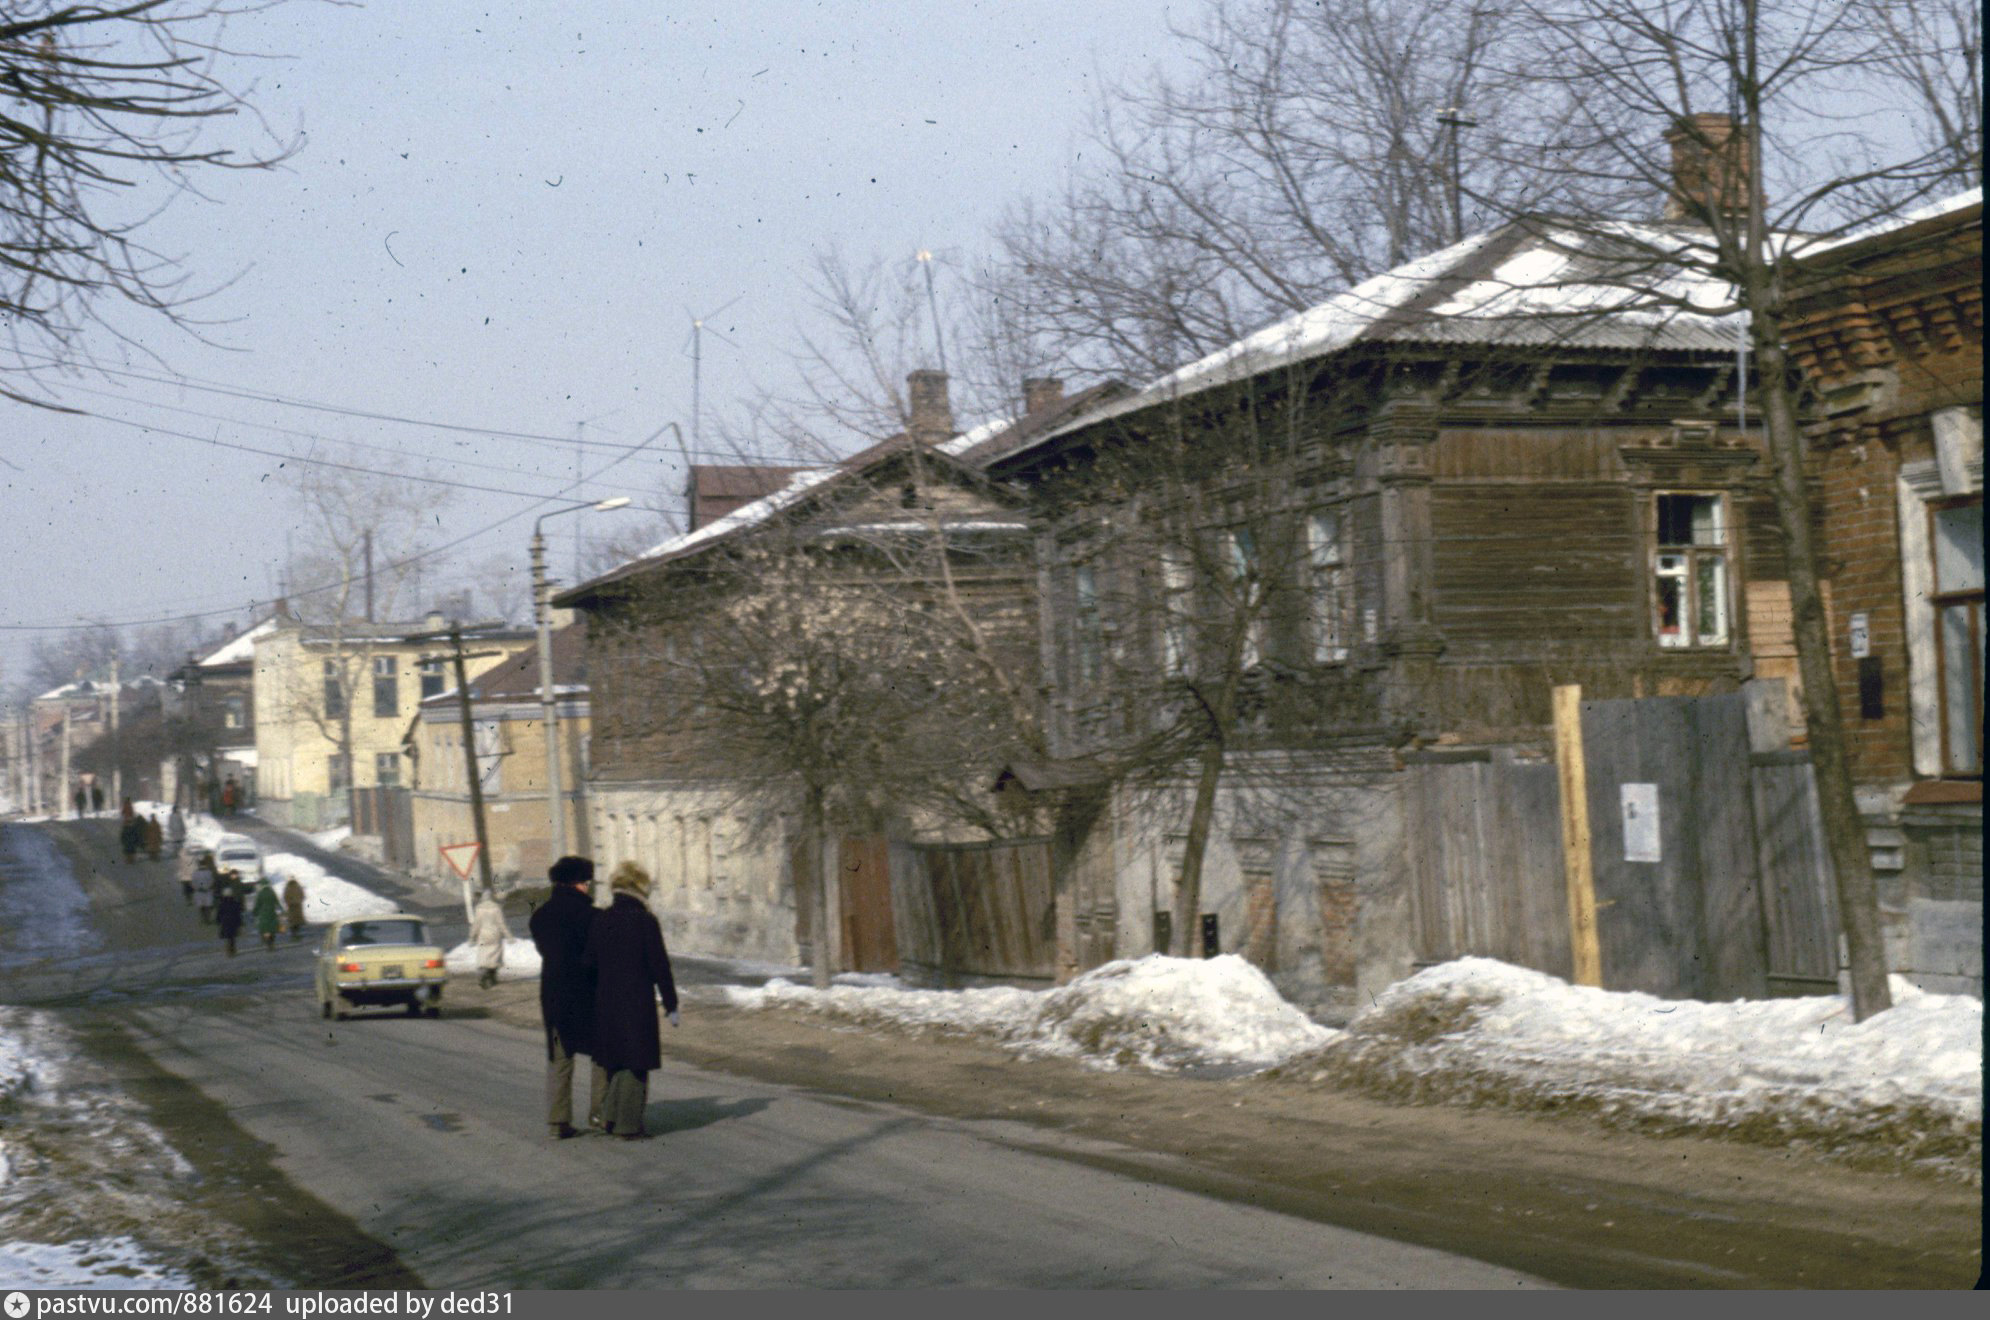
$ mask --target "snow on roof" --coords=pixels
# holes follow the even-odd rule
[[[245,632],[229,641],[199,662],[200,666],[223,666],[244,663],[253,659],[255,641],[274,632],[278,626],[274,617],[264,620]]]
[[[1552,345],[1610,349],[1732,352],[1740,324],[1729,285],[1676,264],[1709,240],[1691,226],[1632,223],[1577,227],[1547,218],[1512,223],[1477,235],[1381,274],[1154,380],[1124,399],[1079,416],[1014,451],[1019,454],[1097,423],[1300,361],[1325,357],[1361,342]]]
[[[614,578],[644,562],[677,558],[697,548],[764,523],[838,477],[852,476],[875,460],[896,452],[887,440],[833,466],[797,469],[782,488],[737,508],[706,525],[672,537],[597,577],[594,582]],[[933,451],[955,459],[1012,425],[1014,418],[993,419],[934,447]]]
[[[1963,191],[1950,197],[1929,202],[1834,238],[1804,248],[1799,255],[1807,261],[1836,250],[1861,244],[1869,240],[1982,204],[1982,189],[1978,187]]]

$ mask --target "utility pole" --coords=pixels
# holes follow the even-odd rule
[[[423,656],[423,660],[447,658],[453,661],[469,798],[472,812],[481,886],[485,895],[494,893],[484,804],[475,740],[475,729],[466,670],[466,660],[501,655],[501,650],[465,654],[463,647],[462,625],[453,623],[441,633],[424,634],[408,639],[423,641],[446,637],[451,653],[448,657]]]
[[[365,620],[370,623],[375,621],[373,554],[373,540],[372,533],[370,528],[363,533],[365,585]]]
[[[111,659],[110,725],[112,760],[112,783],[111,800],[121,808],[124,800],[122,791],[120,736],[120,698],[121,694],[120,655],[114,649]]]
[[[579,504],[549,512],[536,519],[530,547],[531,570],[539,666],[539,685],[542,708],[542,734],[546,745],[547,789],[552,858],[567,855],[566,808],[557,701],[551,650],[551,606],[550,583],[546,574],[543,523],[547,518],[582,510],[609,511],[628,506],[628,497],[615,497],[590,504]]]
[[[71,799],[71,739],[72,705],[69,697],[64,696],[62,707],[62,736],[60,750],[60,781],[57,789],[56,816],[60,817],[62,805]]]

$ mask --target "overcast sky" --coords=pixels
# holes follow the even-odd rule
[[[1169,55],[1163,0],[1004,0],[988,3],[594,0],[582,6],[492,6],[443,0],[349,8],[301,0],[237,25],[234,44],[285,56],[248,66],[256,103],[278,134],[304,133],[305,149],[278,171],[203,176],[210,201],[180,198],[149,233],[160,249],[185,255],[198,287],[224,286],[194,308],[209,342],[156,321],[118,317],[141,351],[97,339],[98,360],[127,374],[44,377],[44,387],[98,416],[79,419],[0,402],[0,686],[17,670],[32,626],[218,611],[239,622],[276,591],[295,513],[282,460],[205,442],[296,453],[320,438],[372,446],[364,460],[526,494],[455,492],[436,509],[436,537],[452,539],[515,514],[451,554],[458,567],[509,554],[522,575],[535,501],[573,482],[578,434],[589,471],[672,420],[690,427],[689,317],[730,305],[703,342],[706,416],[759,382],[777,382],[802,318],[811,252],[832,243],[853,257],[907,258],[923,246],[966,260],[1006,203],[1054,187],[1080,141],[1098,78],[1130,75]],[[642,455],[581,492],[651,503],[682,484],[680,464]],[[192,383],[473,428],[454,432],[266,404],[170,381],[174,373]],[[567,578],[574,529],[632,514],[579,515],[557,521],[556,573]],[[474,427],[535,434],[555,441],[477,436]],[[446,565],[424,577],[431,591],[449,581]]]

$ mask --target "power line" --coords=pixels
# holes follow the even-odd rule
[[[584,484],[591,484],[625,461],[649,449],[671,426],[667,423],[636,445],[624,448],[619,455],[577,482],[551,495],[535,496],[532,503],[451,541],[388,563],[387,568],[403,568],[430,560],[530,513],[541,505],[567,497]],[[231,608],[175,613],[143,619],[115,621],[102,620],[56,625],[0,624],[0,632],[68,632],[102,628],[146,627],[234,615],[238,610]],[[291,594],[296,598],[305,598],[334,590],[338,583]]]

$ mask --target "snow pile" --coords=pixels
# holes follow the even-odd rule
[[[1648,1132],[1717,1135],[1776,1145],[1803,1143],[1829,1153],[1903,1159],[1970,1176],[1980,1158],[1982,1107],[1982,1003],[1973,997],[1929,995],[1894,977],[1894,1009],[1856,1025],[1840,996],[1706,1003],[1573,986],[1551,976],[1483,958],[1467,958],[1429,969],[1387,989],[1317,1053],[1280,1070],[1394,1099],[1582,1112]]]
[[[500,981],[535,979],[541,974],[541,958],[536,947],[530,939],[511,937],[505,941],[499,973]],[[476,946],[466,941],[450,949],[445,956],[447,970],[454,974],[476,974],[478,969]]]
[[[305,915],[308,923],[321,924],[347,918],[398,912],[399,904],[350,881],[331,875],[320,865],[294,854],[279,853],[264,857],[264,872],[280,893],[289,879],[296,878],[305,891]]]
[[[1153,955],[1106,964],[1048,992],[995,987],[955,991],[906,990],[882,986],[835,985],[823,992],[778,980],[756,989],[726,987],[727,1001],[744,1008],[797,1007],[856,1024],[989,1037],[1024,1055],[1072,1058],[1097,1068],[1262,1070],[1301,1052],[1319,1048],[1334,1036],[1281,998],[1259,969],[1234,954],[1201,961]]]
[[[200,1176],[117,1085],[123,1069],[95,1064],[55,1015],[0,1006],[0,1111],[5,1117],[5,1143],[0,1152],[0,1288],[213,1288],[230,1276],[256,1287],[262,1278],[245,1265],[256,1245],[199,1201]],[[186,1273],[165,1261],[191,1261]]]
[[[307,833],[303,836],[315,847],[324,851],[338,851],[351,837],[353,832],[350,825],[342,825],[330,829],[313,833]]]

